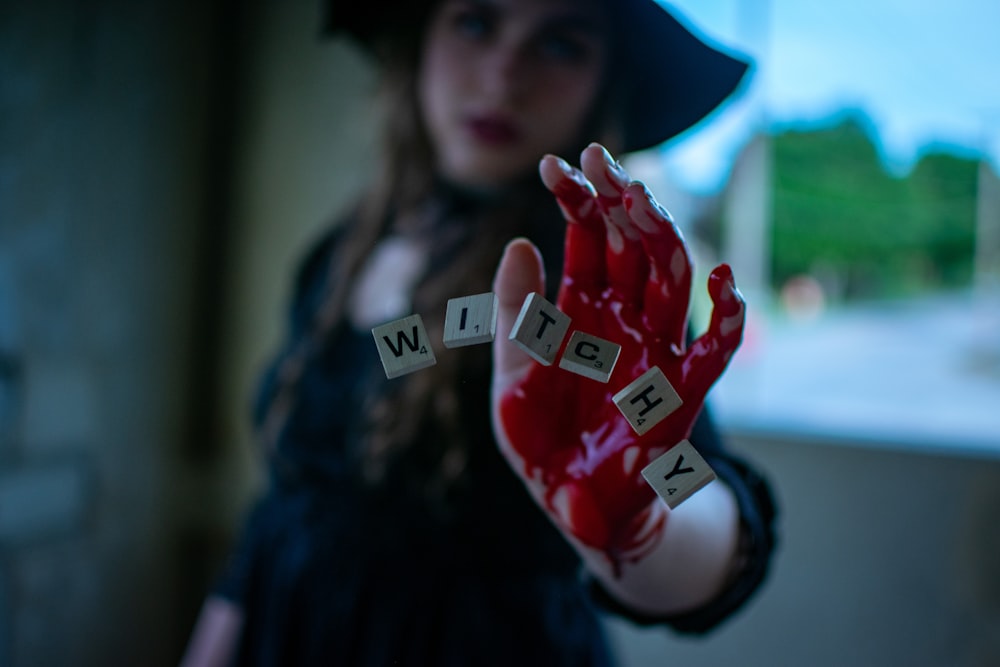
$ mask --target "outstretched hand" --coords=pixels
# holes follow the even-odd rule
[[[494,289],[499,301],[498,334],[494,347],[493,422],[502,452],[558,526],[576,540],[605,554],[617,571],[623,562],[641,559],[661,535],[669,512],[641,476],[641,469],[689,434],[709,389],[722,373],[741,341],[746,309],[728,266],[722,264],[711,273],[708,286],[713,308],[708,330],[689,346],[685,345],[692,275],[690,255],[679,230],[642,184],[633,182],[602,146],[593,143],[581,154],[581,170],[552,155],[540,161],[541,179],[556,198],[567,220],[565,263],[556,307],[573,319],[569,330],[580,330],[623,346],[617,365],[607,385],[553,366],[539,365],[506,339],[528,293],[544,293],[544,267],[537,249],[523,238],[509,243],[496,274]],[[683,405],[642,436],[637,435],[612,401],[612,396],[652,366],[659,366],[683,401]]]

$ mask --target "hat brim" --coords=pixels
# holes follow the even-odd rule
[[[629,33],[623,40],[625,62],[632,78],[623,104],[624,120],[623,151],[631,152],[656,146],[699,124],[737,90],[750,68],[749,61],[723,51],[680,20],[655,0],[618,0],[614,6]],[[397,9],[387,10],[386,3],[363,3],[326,0],[323,28],[326,35],[343,34],[371,52],[379,39],[400,30],[411,30],[423,24],[421,13],[426,3],[413,1],[402,3]]]
[[[750,62],[730,55],[710,43],[653,0],[635,0],[626,3],[629,12],[627,53],[634,79],[625,102],[624,146],[626,151],[635,151],[658,145],[692,128],[706,118],[737,90],[750,69]]]

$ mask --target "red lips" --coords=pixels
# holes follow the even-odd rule
[[[482,143],[490,145],[507,145],[517,142],[520,138],[521,133],[514,123],[502,117],[494,115],[483,115],[469,118],[466,122],[466,127],[474,139]]]

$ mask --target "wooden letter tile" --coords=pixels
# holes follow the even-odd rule
[[[641,474],[672,510],[677,506],[716,478],[715,473],[688,440],[683,440],[644,468]]]
[[[494,293],[481,294],[450,299],[447,303],[443,340],[445,347],[453,348],[490,342],[494,340],[497,317],[497,300]]]
[[[556,357],[571,322],[571,318],[560,311],[552,304],[537,293],[530,293],[526,299],[512,329],[509,338],[530,356],[543,365],[551,365]]]
[[[564,353],[559,362],[559,367],[604,383],[608,382],[621,350],[621,346],[617,344],[580,331],[573,331]]]
[[[436,360],[420,315],[415,314],[404,318],[375,327],[372,331],[380,358],[387,377],[394,378],[436,364]]]
[[[642,435],[683,404],[682,400],[659,368],[654,366],[623,389],[613,396],[613,400],[638,435]]]

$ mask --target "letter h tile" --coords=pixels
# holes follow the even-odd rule
[[[642,435],[682,405],[682,400],[659,368],[654,366],[612,397],[613,401],[628,421],[637,434]]]

